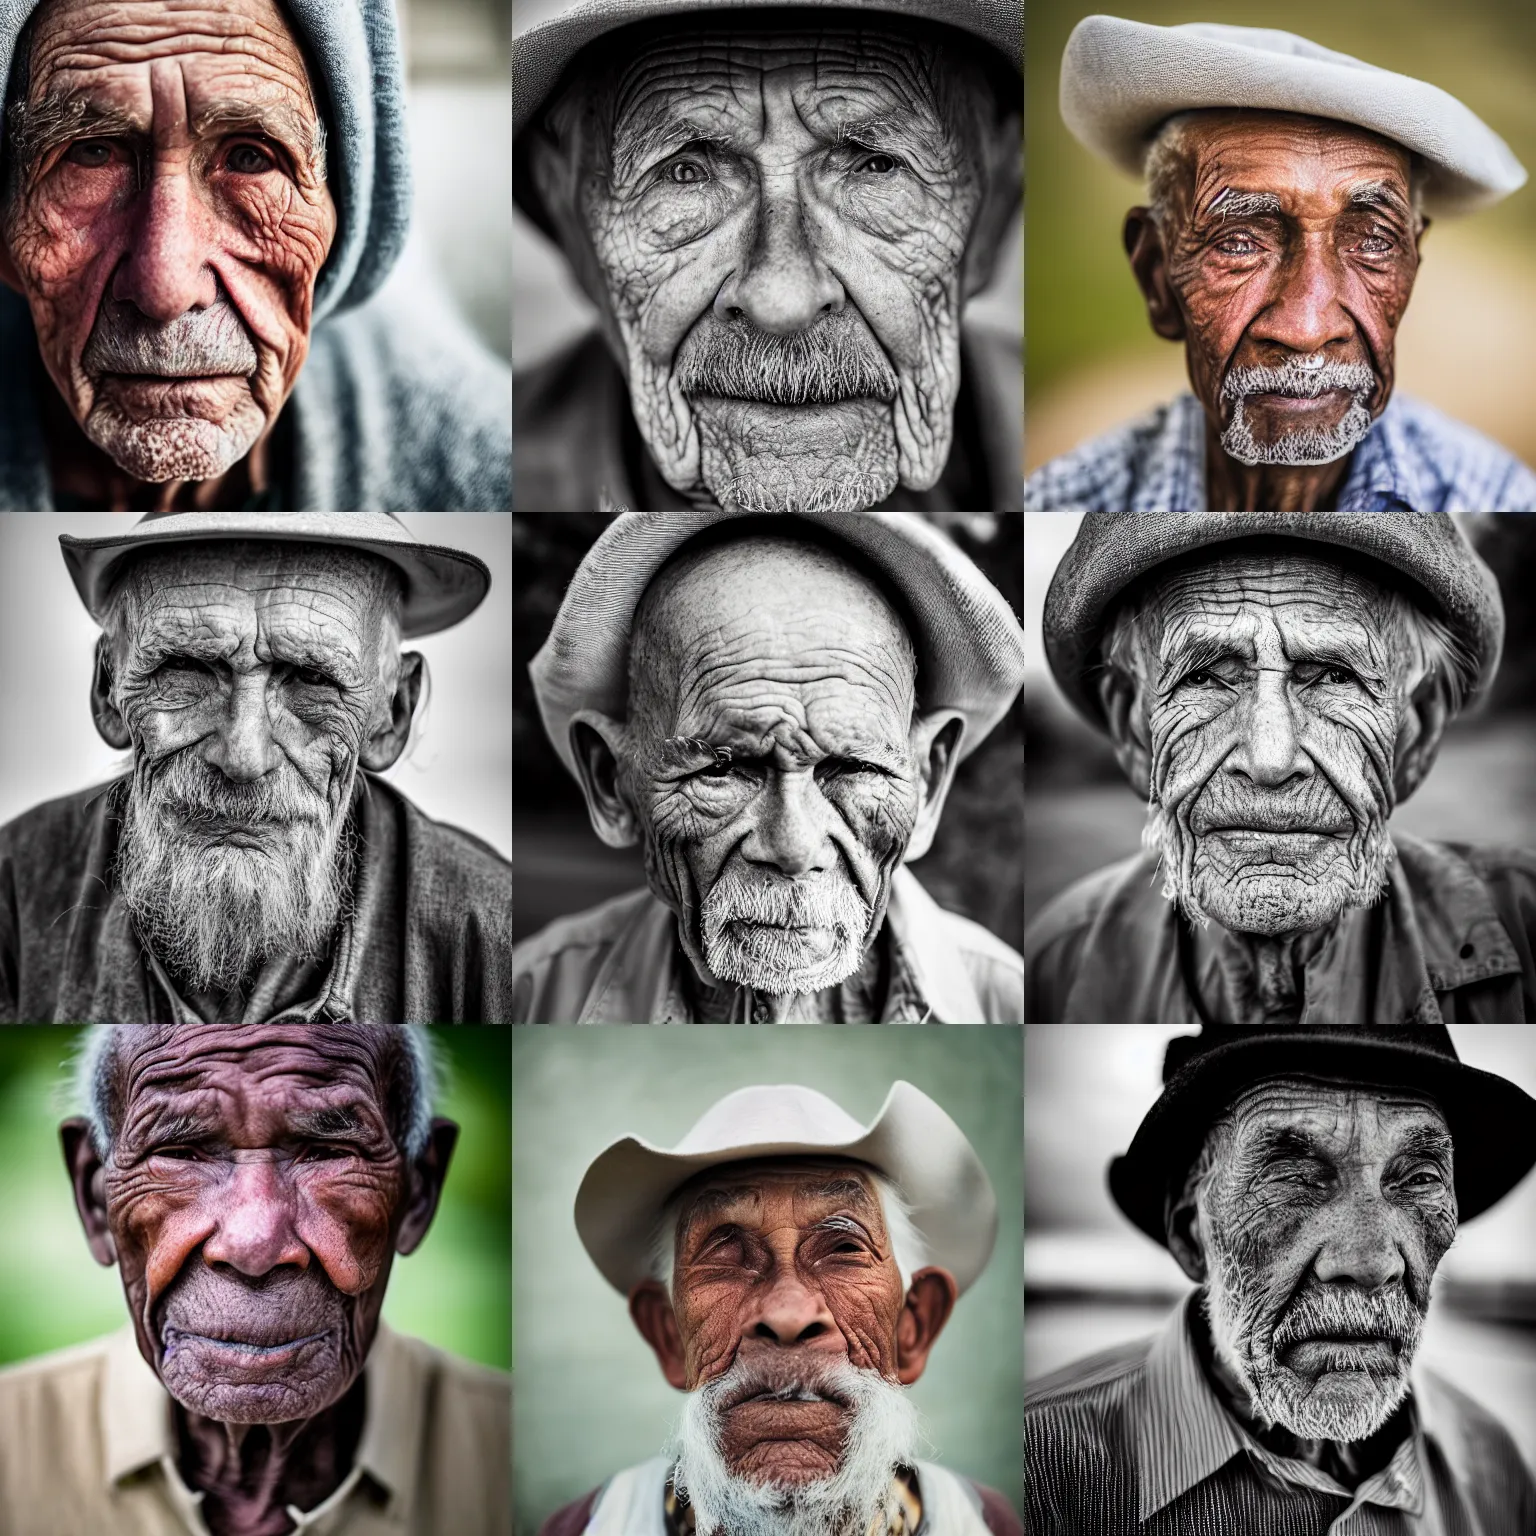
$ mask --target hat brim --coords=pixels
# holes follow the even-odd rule
[[[556,233],[516,145],[524,128],[552,94],[569,64],[584,47],[609,33],[641,21],[699,13],[718,14],[723,11],[799,9],[866,11],[941,24],[978,39],[996,51],[1010,68],[1022,75],[1023,15],[1021,0],[835,0],[830,6],[823,0],[654,0],[590,0],[513,38],[514,168],[513,203],[552,239]]]
[[[141,524],[125,534],[93,538],[60,535],[60,545],[74,585],[88,611],[99,624],[118,568],[124,561],[147,550],[177,544],[256,540],[345,546],[373,553],[393,565],[404,579],[401,621],[402,637],[415,638],[447,629],[470,615],[488,595],[491,577],[485,562],[465,551],[415,542],[399,524],[397,535],[373,514],[305,514],[302,526],[296,524],[294,513],[198,513],[148,527]],[[371,519],[365,530],[357,520],[361,517]]]
[[[1437,1101],[1445,1117],[1453,1142],[1454,1182],[1460,1221],[1470,1220],[1489,1208],[1518,1184],[1536,1162],[1536,1101],[1510,1081],[1417,1045],[1401,1043],[1384,1030],[1380,1039],[1275,1033],[1244,1037],[1196,1056],[1175,1074],[1142,1122],[1127,1152],[1111,1161],[1108,1186],[1118,1208],[1153,1241],[1166,1248],[1165,1203],[1171,1182],[1183,1178],[1199,1153],[1209,1126],[1239,1093],[1265,1078],[1282,1075],[1326,1078],[1420,1091]]]
[[[613,1143],[592,1162],[583,1179],[575,1201],[575,1224],[583,1245],[606,1281],[624,1295],[650,1276],[650,1244],[667,1199],[692,1177],[710,1168],[760,1158],[833,1156],[868,1165],[892,1180],[910,1206],[914,1225],[924,1238],[929,1263],[949,1271],[963,1294],[982,1272],[992,1252],[998,1226],[997,1199],[986,1170],[962,1130],[937,1103],[907,1082],[895,1082],[878,1114],[861,1136],[854,1139],[758,1141],[679,1156],[633,1135]]]
[[[1043,629],[1048,663],[1059,687],[1076,710],[1101,732],[1109,729],[1096,684],[1104,622],[1122,594],[1159,566],[1210,547],[1215,555],[1233,541],[1280,538],[1310,544],[1350,551],[1382,569],[1384,580],[1405,586],[1452,626],[1469,650],[1475,665],[1472,694],[1486,690],[1497,670],[1505,625],[1498,582],[1448,514],[1405,513],[1391,514],[1238,512],[1234,513],[1106,513],[1085,515],[1076,539],[1054,572],[1046,597]]]
[[[802,521],[827,532],[873,565],[901,597],[920,632],[912,636],[919,663],[919,689],[924,709],[956,709],[965,720],[957,757],[968,757],[1003,717],[1023,684],[1024,635],[1008,602],[958,546],[915,513],[808,513],[779,515],[774,521],[787,535]],[[547,639],[528,667],[545,729],[568,772],[580,782],[569,728],[576,711],[589,708],[620,719],[626,711],[629,637],[635,609],[659,568],[691,538],[711,527],[749,514],[697,511],[685,513],[626,513],[617,518],[592,546],[575,574]]]
[[[1365,128],[1420,155],[1425,165],[1424,208],[1433,218],[1464,214],[1495,203],[1523,185],[1527,174],[1503,139],[1457,98],[1429,83],[1369,65],[1285,33],[1239,28],[1155,25],[1102,15],[1085,18],[1073,31],[1063,56],[1059,104],[1065,125],[1086,147],[1132,175],[1140,175],[1150,139],[1161,122],[1182,111],[1215,108],[1283,111],[1338,121]],[[1238,40],[1248,32],[1255,42]]]

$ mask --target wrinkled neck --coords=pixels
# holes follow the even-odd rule
[[[1206,422],[1206,509],[1213,511],[1287,511],[1306,512],[1333,509],[1352,462],[1352,453],[1321,465],[1245,465],[1227,454]]]
[[[1214,950],[1223,980],[1222,1016],[1220,1023],[1281,1025],[1299,1023],[1305,1001],[1306,964],[1320,953],[1342,918],[1337,918],[1328,926],[1308,932],[1276,936],[1239,933],[1213,923],[1204,937]]]
[[[176,1405],[180,1471],[189,1488],[203,1493],[202,1513],[212,1536],[286,1536],[297,1528],[286,1512],[290,1505],[309,1511],[335,1491],[350,1471],[362,1428],[365,1408],[365,1387],[361,1377],[340,1401],[310,1419],[271,1424],[224,1424]]]

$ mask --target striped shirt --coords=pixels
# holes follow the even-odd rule
[[[1336,507],[1345,511],[1536,511],[1536,474],[1498,444],[1422,403],[1397,394],[1355,450]],[[1186,391],[1168,403],[1041,466],[1025,482],[1024,509],[1139,512],[1207,510],[1205,476],[1205,414],[1198,400]]]
[[[1032,1536],[1458,1536],[1529,1536],[1536,1528],[1536,1484],[1504,1427],[1471,1399],[1428,1373],[1417,1369],[1406,1417],[1411,1428],[1387,1465],[1351,1491],[1316,1466],[1275,1454],[1262,1446],[1224,1409],[1209,1383],[1190,1333],[1189,1315],[1199,1292],[1180,1306],[1160,1334],[1083,1360],[1027,1387],[1025,1400],[1026,1530]]]

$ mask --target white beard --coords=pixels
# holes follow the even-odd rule
[[[183,753],[150,777],[139,760],[129,789],[114,870],[116,883],[141,938],[166,967],[198,991],[229,991],[248,981],[266,958],[313,958],[325,954],[350,894],[354,858],[347,813],[351,798],[350,784],[334,810],[287,771],[245,786],[224,781]],[[258,826],[262,847],[232,846],[211,829],[186,828],[166,802]]]
[[[755,1371],[738,1360],[731,1370],[690,1395],[682,1411],[670,1449],[677,1459],[675,1486],[687,1495],[695,1511],[697,1536],[863,1536],[887,1497],[896,1469],[913,1461],[921,1435],[917,1413],[906,1390],[878,1375],[842,1361],[807,1384],[809,1393],[831,1392],[851,1405],[844,1449],[836,1472],[828,1476],[783,1487],[738,1476],[727,1465],[722,1450],[721,1399],[754,1381]]]
[[[850,881],[839,873],[804,879],[751,884],[729,875],[718,880],[705,898],[701,914],[706,963],[715,978],[776,996],[808,995],[840,983],[859,970],[872,911]],[[822,954],[814,937],[798,931],[809,927],[832,935],[830,946]]]

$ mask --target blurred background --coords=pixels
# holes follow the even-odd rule
[[[110,780],[126,770],[128,757],[107,747],[95,730],[88,704],[98,629],[81,603],[62,558],[57,536],[97,537],[120,533],[133,526],[132,515],[111,513],[0,513],[0,712],[11,724],[0,736],[0,826],[38,803]],[[493,574],[489,595],[470,617],[446,632],[404,642],[425,656],[431,676],[425,711],[419,704],[411,743],[399,761],[383,775],[428,815],[470,831],[511,857],[509,690],[511,603],[511,530],[507,513],[416,513],[401,517],[416,540],[467,550],[484,561]]]
[[[640,848],[608,849],[591,829],[580,788],[566,772],[544,732],[526,667],[546,639],[575,567],[615,514],[514,514],[513,691],[514,831],[518,852],[514,877],[513,938],[527,937],[558,916],[575,913],[645,884]],[[932,850],[911,868],[938,904],[982,923],[1016,949],[1022,941],[1023,909],[1019,875],[1023,841],[1023,706],[1019,701],[985,741],[958,769]],[[1019,613],[1023,556],[1022,514],[923,514],[953,537]]]
[[[1028,1215],[1025,1254],[1025,1375],[1031,1381],[1085,1356],[1156,1332],[1191,1286],[1168,1253],[1134,1228],[1113,1203],[1105,1185],[1108,1161],[1128,1147],[1139,1123],[1160,1095],[1165,1044],[1180,1031],[1153,1025],[1030,1025],[1026,1030],[1025,1202]],[[1418,1358],[1505,1422],[1528,1464],[1536,1468],[1536,1177],[1529,1176],[1510,1195],[1462,1228],[1435,1276],[1433,1297]],[[1536,1030],[1522,1026],[1448,1025],[1461,1061],[1504,1077],[1536,1095]]]
[[[1019,1029],[855,1026],[839,1029],[641,1028],[530,1027],[513,1031],[515,1236],[513,1249],[515,1534],[533,1536],[541,1520],[617,1472],[659,1454],[682,1403],[628,1317],[626,1301],[601,1277],[580,1243],[572,1220],[575,1195],[587,1166],[602,1149],[628,1133],[673,1146],[711,1103],[733,1090],[756,1083],[802,1083],[826,1094],[864,1125],[874,1118],[894,1081],[905,1079],[933,1097],[966,1133],[993,1182],[1001,1215],[997,1244],[986,1270],[958,1305],[912,1393],[933,1447],[924,1456],[996,1488],[1017,1507],[1022,1502],[1021,1253],[1022,1041]]]
[[[414,210],[409,245],[391,282],[405,288],[420,281],[424,267],[434,270],[482,343],[498,357],[510,357],[511,125],[510,50],[512,0],[395,0],[401,19],[407,78],[407,118],[414,184]]]
[[[511,232],[513,333],[511,358],[519,370],[541,360],[595,324],[595,313],[576,283],[561,252],[531,223],[514,211]],[[988,289],[976,297],[966,309],[967,318],[1017,336],[1022,330],[1023,244],[1021,223],[1016,219]],[[516,0],[514,22],[518,35],[572,7],[573,0]]]
[[[1415,794],[1394,811],[1389,825],[1426,838],[1536,847],[1536,598],[1536,517],[1526,514],[1457,514],[1458,520],[1499,580],[1507,620],[1501,667],[1484,707],[1456,719],[1447,731],[1436,764]],[[1082,513],[1026,513],[1024,622],[1028,651],[1024,699],[1029,745],[1025,879],[1026,922],[1050,899],[1079,878],[1138,851],[1147,808],[1114,763],[1107,738],[1090,728],[1064,701],[1046,667],[1041,629],[1046,593],[1052,574],[1076,533]]]
[[[0,1245],[0,1366],[93,1338],[127,1324],[128,1316],[118,1271],[95,1263],[79,1223],[58,1138],[58,1124],[78,1108],[68,1102],[68,1060],[82,1029],[74,1026],[19,1026],[0,1029],[0,1232],[10,1234]],[[510,1043],[506,1029],[454,1027],[431,1029],[449,1084],[436,1110],[462,1128],[437,1216],[423,1244],[412,1256],[395,1258],[382,1315],[390,1325],[463,1357],[505,1370],[510,1366]]]
[[[1183,348],[1154,337],[1120,242],[1125,211],[1144,201],[1142,185],[1083,149],[1061,121],[1058,103],[1061,57],[1073,25],[1099,10],[1159,26],[1200,21],[1284,29],[1384,68],[1425,79],[1458,97],[1504,138],[1527,169],[1536,170],[1536,7],[1522,0],[1353,0],[1131,0],[1101,7],[1086,0],[1028,0],[1026,18],[1027,263],[1026,468],[1033,468],[1186,389]],[[1529,406],[1536,384],[1536,187],[1530,183],[1491,210],[1435,224],[1424,239],[1422,267],[1397,342],[1397,386],[1481,430],[1530,463],[1536,463],[1536,415]]]

